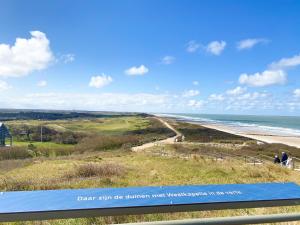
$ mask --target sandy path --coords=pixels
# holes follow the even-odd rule
[[[159,144],[173,144],[175,139],[176,138],[182,135],[181,134],[179,131],[178,131],[172,126],[167,122],[161,118],[155,117],[158,120],[165,126],[176,133],[176,135],[174,136],[163,140],[157,141],[152,142],[144,144],[140,146],[132,147],[132,149],[130,150],[137,152],[137,151],[141,151],[148,148],[152,147]]]

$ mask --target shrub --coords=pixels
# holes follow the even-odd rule
[[[32,157],[32,156],[28,150],[24,148],[20,147],[5,147],[0,149],[0,160],[20,159],[23,159]]]
[[[28,144],[28,149],[33,151],[37,148],[36,147],[33,143],[29,143],[31,144]]]
[[[74,149],[69,147],[66,148],[62,147],[61,148],[57,148],[53,149],[49,148],[43,148],[39,149],[40,156],[41,155],[47,157],[65,156],[67,156],[71,155],[74,151]]]
[[[74,178],[79,177],[83,178],[90,177],[105,177],[120,176],[124,174],[125,174],[126,170],[123,166],[116,164],[107,163],[107,164],[88,163],[86,164],[80,165],[75,167],[75,170],[68,173],[66,175],[67,178]]]
[[[0,188],[8,191],[20,191],[31,190],[33,185],[33,183],[31,180],[25,179],[20,179],[9,177],[4,177],[3,179],[2,177],[0,184]]]
[[[110,136],[103,135],[99,136],[95,136],[84,138],[76,147],[76,151],[81,152],[81,153],[87,151],[101,151],[112,150],[117,149],[123,147],[131,147],[137,145],[139,142],[137,136],[130,135],[126,135],[118,136],[120,135],[114,136]]]

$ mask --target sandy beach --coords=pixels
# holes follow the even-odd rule
[[[197,122],[190,122],[192,123],[201,125],[208,128],[219,130],[225,132],[242,136],[254,139],[260,141],[268,143],[279,143],[300,148],[300,136],[290,136],[292,135],[287,136],[278,134],[274,134],[261,131],[257,130],[254,131],[253,129],[249,130],[245,130],[241,131],[238,127],[222,125],[220,124],[209,124]]]

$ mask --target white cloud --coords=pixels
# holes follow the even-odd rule
[[[268,41],[267,39],[261,38],[257,38],[253,39],[249,39],[241,40],[241,41],[237,43],[237,49],[239,50],[250,49],[256,45],[259,44],[267,43]]]
[[[239,86],[233,89],[227,90],[226,94],[227,93],[229,95],[240,95],[246,92],[247,88],[244,88]]]
[[[50,43],[45,34],[39,31],[31,31],[30,33],[32,37],[29,39],[17,38],[13,46],[5,44],[0,44],[0,77],[16,77],[25,76],[34,71],[45,69],[53,59],[53,56],[49,44]]]
[[[198,95],[201,93],[197,90],[187,90],[189,91],[185,91],[182,95],[184,97],[193,97]]]
[[[133,76],[138,75],[143,75],[149,72],[149,70],[146,66],[142,65],[141,65],[138,67],[134,66],[126,70],[125,71],[126,74],[129,75]]]
[[[268,96],[267,93],[261,92],[263,93],[258,92],[255,92],[251,93],[246,93],[235,97],[237,98],[234,99],[239,100],[255,100],[259,98],[264,98]]]
[[[176,58],[172,56],[165,56],[161,59],[161,63],[167,65],[174,63],[174,62]]]
[[[196,108],[199,108],[203,106],[203,101],[191,100],[189,100],[188,105],[188,106]]]
[[[47,81],[43,80],[39,81],[37,84],[37,86],[42,87],[48,86],[47,85]]]
[[[250,75],[249,75],[245,73],[240,75],[239,80],[240,83],[243,84],[250,86],[259,87],[267,86],[271,85],[280,84],[285,84],[287,80],[287,76],[285,72],[282,70],[265,70],[265,71],[261,73],[257,73]]]
[[[200,44],[193,40],[191,42],[190,40],[187,44],[187,46],[186,51],[190,53],[196,52],[201,46]]]
[[[226,46],[226,42],[224,41],[214,41],[212,42],[211,42],[207,45],[206,50],[208,52],[215,55],[220,55],[225,48]]]
[[[193,85],[195,85],[195,86],[199,85],[199,82],[197,81],[193,81]]]
[[[294,97],[300,98],[300,88],[298,89],[296,89],[293,91]]]
[[[75,59],[75,55],[73,54],[65,54],[60,57],[60,58],[62,62],[66,64],[74,61]]]
[[[283,69],[293,67],[300,65],[300,54],[298,55],[296,55],[290,58],[283,58],[280,60],[276,62],[271,63],[269,67],[273,69]]]
[[[10,89],[11,87],[7,82],[3,81],[0,80],[0,91],[4,91]]]
[[[135,93],[137,94],[113,93],[87,94],[86,93],[37,93],[27,94],[17,98],[0,95],[0,102],[3,107],[12,108],[23,108],[28,109],[33,108],[40,109],[44,109],[85,110],[96,110],[119,111],[137,111],[142,112],[163,110],[170,105],[173,107],[174,102],[172,96],[161,94]]]
[[[113,81],[112,77],[104,74],[100,75],[102,76],[97,75],[99,76],[92,76],[90,80],[89,86],[91,87],[100,88],[105,86],[109,84]]]
[[[223,95],[221,94],[211,94],[208,99],[211,101],[223,101],[225,99]]]

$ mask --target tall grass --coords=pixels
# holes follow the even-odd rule
[[[24,148],[20,147],[3,147],[1,148],[0,149],[0,160],[20,159],[31,158],[32,156],[28,150]]]
[[[100,177],[104,177],[119,176],[123,175],[127,172],[126,171],[125,167],[117,164],[109,163],[102,164],[94,163],[86,163],[88,164],[84,164],[77,166],[76,166],[74,170],[68,172],[65,176],[68,178],[75,178]]]

